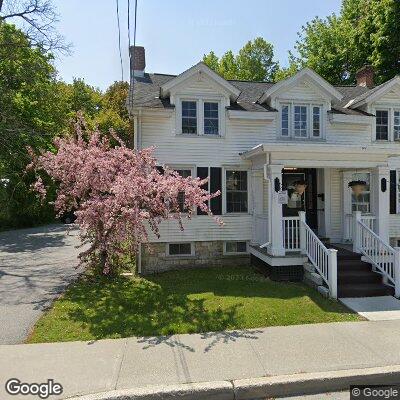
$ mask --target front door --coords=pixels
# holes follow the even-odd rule
[[[307,169],[291,168],[283,170],[282,182],[283,190],[288,190],[288,204],[283,205],[283,216],[298,216],[299,211],[306,211],[306,222],[313,230],[318,230],[317,194],[317,188],[316,169]]]

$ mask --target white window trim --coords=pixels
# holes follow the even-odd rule
[[[400,114],[400,108],[396,107],[395,106],[392,110],[393,114],[392,125],[393,125],[392,130],[393,128],[393,141],[395,142],[399,142],[400,140],[400,135],[398,139],[395,139],[395,135],[394,128],[395,127],[394,120],[395,116],[394,115],[395,112],[399,112]]]
[[[278,136],[283,139],[302,140],[321,140],[325,139],[325,109],[324,104],[316,102],[288,101],[280,101],[279,104],[279,111]],[[295,136],[294,131],[294,125],[295,121],[294,116],[294,106],[307,106],[307,136],[305,137]],[[282,106],[289,106],[289,113],[289,132],[288,136],[282,135]],[[313,129],[313,107],[320,107],[320,136],[314,136]]]
[[[383,139],[377,139],[376,135],[377,135],[376,127],[377,123],[376,122],[376,117],[373,125],[373,140],[377,142],[381,142],[385,143],[393,141],[393,130],[392,126],[393,124],[393,120],[392,122],[393,115],[392,111],[390,107],[384,107],[386,106],[381,107],[377,106],[379,107],[374,108],[373,112],[375,116],[377,111],[387,111],[388,113],[388,138],[387,140]]]
[[[249,242],[246,240],[229,240],[223,242],[223,255],[248,255],[249,253]],[[228,252],[226,249],[227,242],[246,242],[246,251],[244,252]]]
[[[388,111],[388,138],[387,140],[379,139],[376,138],[376,118],[373,124],[373,136],[372,140],[379,143],[398,142],[400,141],[400,139],[395,140],[394,137],[394,112],[396,111],[400,112],[400,107],[389,107],[386,105],[381,105],[383,106],[376,105],[371,109],[371,113],[375,115],[376,117],[376,112],[379,111]]]
[[[223,197],[222,206],[222,215],[227,215],[231,216],[238,215],[246,215],[251,214],[250,210],[251,210],[250,198],[251,186],[250,172],[248,168],[237,166],[222,167],[222,193]],[[226,178],[226,171],[247,171],[247,212],[227,212],[227,201]]]
[[[176,134],[183,137],[201,137],[213,139],[214,138],[221,138],[225,137],[225,128],[226,118],[225,113],[226,101],[220,96],[205,96],[207,97],[181,95],[176,97]],[[196,102],[197,126],[197,134],[190,134],[182,133],[182,101],[192,101]],[[218,103],[218,114],[219,124],[218,128],[219,134],[204,134],[204,102],[209,102]]]
[[[400,213],[400,200],[399,195],[400,197],[399,183],[400,173],[400,169],[395,169],[396,173],[396,215]],[[389,186],[390,188],[390,184],[389,182]]]
[[[178,242],[170,242],[166,243],[166,248],[165,253],[167,257],[180,258],[184,258],[191,257],[195,256],[195,247],[194,242],[176,241]],[[189,254],[184,254],[174,255],[169,253],[169,245],[172,244],[188,244],[189,242],[191,249],[191,253]]]

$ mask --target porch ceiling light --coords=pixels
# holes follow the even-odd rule
[[[349,182],[348,186],[352,189],[353,194],[357,196],[361,195],[365,190],[366,186],[366,182],[361,180],[355,180],[350,182]]]

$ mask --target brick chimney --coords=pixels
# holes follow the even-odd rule
[[[369,88],[372,88],[374,85],[374,70],[372,66],[370,65],[364,65],[363,67],[359,69],[356,73],[356,77],[357,85]]]
[[[130,60],[131,72],[132,70],[134,76],[137,77],[143,77],[144,75],[146,63],[145,60],[145,48],[141,46],[131,46],[130,49]]]

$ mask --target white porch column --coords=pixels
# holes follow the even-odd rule
[[[282,173],[283,165],[267,165],[267,172],[270,182],[269,188],[270,193],[269,216],[270,231],[271,233],[269,240],[270,243],[267,249],[270,254],[274,256],[285,256],[285,250],[283,244],[282,212],[282,205],[278,203],[278,193],[282,188]]]
[[[389,243],[389,232],[390,190],[390,172],[388,166],[379,166],[373,170],[373,187],[370,189],[374,197],[373,205],[374,209],[374,214],[376,217],[376,233],[387,243]]]
[[[342,172],[342,184],[343,184],[342,188],[343,192],[343,210],[342,221],[343,241],[346,242],[351,241],[353,236],[352,231],[353,226],[351,193],[348,185],[352,181],[354,170],[346,170]]]
[[[253,229],[252,242],[257,243],[261,245],[265,244],[268,240],[268,228],[266,225],[264,229],[259,229],[263,227],[259,219],[263,217],[263,205],[264,187],[263,182],[264,178],[263,174],[263,170],[251,170],[251,186],[252,198],[253,220]]]

